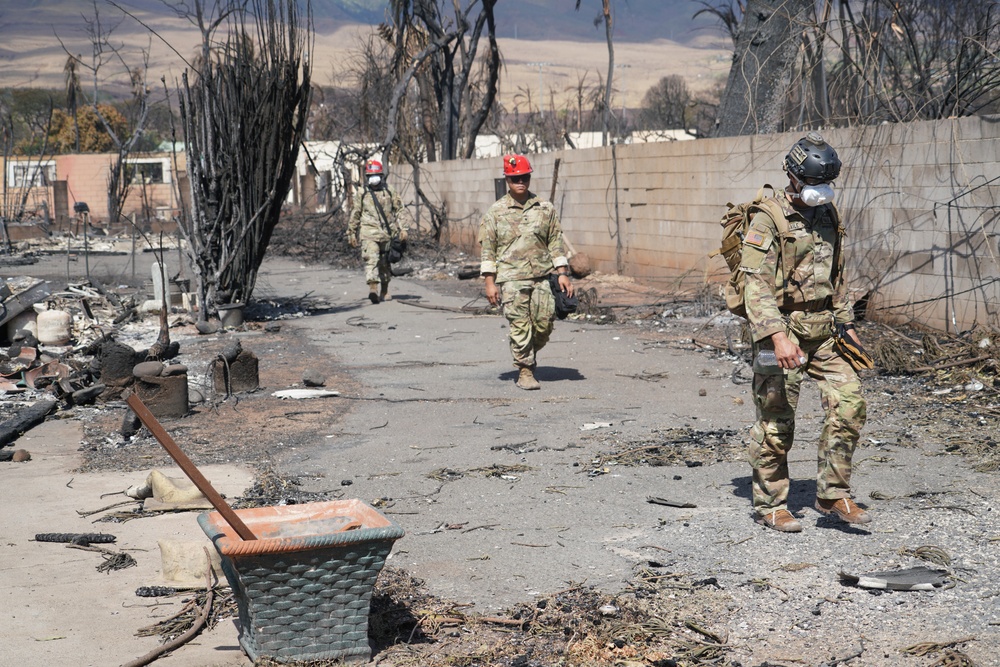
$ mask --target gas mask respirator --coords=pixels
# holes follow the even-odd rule
[[[803,204],[809,207],[816,207],[833,201],[834,195],[834,191],[831,185],[827,183],[816,185],[804,185],[798,195]]]
[[[367,184],[368,182],[369,187],[377,187],[381,184],[382,180],[381,176],[377,175],[369,175],[367,179]]]

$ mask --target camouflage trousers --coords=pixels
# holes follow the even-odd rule
[[[752,482],[753,507],[761,515],[786,508],[790,482],[787,458],[794,440],[795,416],[802,381],[807,375],[817,381],[825,417],[818,444],[816,496],[822,499],[836,499],[849,497],[853,454],[867,416],[866,407],[858,375],[850,365],[833,350],[834,339],[830,338],[801,341],[790,333],[789,337],[799,345],[808,358],[806,365],[793,370],[773,369],[755,369],[753,392],[758,419],[752,428],[748,458],[753,469]],[[770,339],[764,341],[764,347],[770,346]],[[759,347],[754,345],[755,358]]]
[[[380,282],[387,286],[392,276],[391,275],[387,252],[388,241],[380,242],[362,238],[361,245],[362,259],[365,265],[365,278],[367,283]]]
[[[536,362],[535,354],[546,345],[552,332],[555,315],[555,302],[547,277],[509,281],[501,284],[501,296],[503,312],[509,323],[509,344],[515,367],[535,368]]]

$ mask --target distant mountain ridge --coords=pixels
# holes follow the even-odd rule
[[[602,0],[582,0],[580,12],[574,10],[576,0],[498,0],[496,18],[504,63],[500,92],[506,103],[528,91],[548,98],[564,96],[581,84],[594,85],[606,70],[608,61],[603,23],[594,21],[601,15]],[[731,60],[731,46],[712,21],[704,17],[695,22],[690,16],[704,5],[696,0],[614,0],[615,86],[630,107],[638,104],[645,91],[665,75],[681,75],[693,89],[706,89],[725,79]],[[64,68],[70,52],[90,65],[92,45],[86,29],[94,17],[94,4],[86,0],[21,0],[16,10],[0,0],[0,88],[44,88],[60,90],[66,86]],[[104,0],[96,0],[103,30],[111,30],[111,42],[123,45],[123,60],[135,67],[142,53],[149,53],[148,68],[155,82],[163,76],[170,87],[176,85],[186,63],[198,50],[199,32],[189,21],[179,18],[163,0],[115,0],[115,4],[127,10],[135,18],[124,17],[119,9]],[[376,24],[385,20],[389,0],[312,0],[317,41],[311,54],[316,85],[340,85],[336,72]],[[110,58],[102,72],[100,85],[113,92],[124,92],[120,63]],[[85,72],[84,85],[89,91],[95,83]],[[157,33],[152,37],[137,19]]]
[[[595,26],[595,19],[601,16],[602,0],[583,0],[579,12],[574,9],[576,0],[498,0],[495,10],[499,37],[533,40],[605,41],[603,22]],[[693,38],[720,34],[716,24],[707,17],[691,18],[703,5],[696,0],[612,0],[614,39],[631,42],[647,42],[665,38],[686,44]],[[42,38],[82,31],[86,19],[93,16],[93,4],[79,0],[28,0],[13,7],[0,5],[0,48],[4,48],[3,37],[28,31]],[[389,0],[311,0],[317,33],[329,33],[347,22],[374,25],[385,21]],[[115,0],[117,4],[154,25],[161,19],[175,19],[175,15],[163,0]],[[120,14],[116,8],[99,0],[96,6],[107,21]],[[131,31],[137,27],[126,22],[119,29]]]
[[[533,40],[548,39],[605,41],[604,23],[594,26],[595,19],[602,16],[602,0],[582,0],[579,12],[574,9],[577,0],[498,0],[495,10],[499,37]],[[669,39],[683,43],[700,34],[719,32],[714,21],[706,17],[692,18],[695,13],[704,6],[696,0],[612,0],[614,39],[632,42],[645,42],[661,39]],[[327,17],[340,18],[368,24],[383,22],[388,4],[387,0],[312,0],[317,23]]]

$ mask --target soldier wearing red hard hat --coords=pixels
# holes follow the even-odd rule
[[[347,239],[350,247],[360,247],[365,267],[365,278],[369,289],[368,298],[374,305],[389,299],[388,286],[391,279],[389,255],[394,238],[398,247],[407,241],[409,216],[397,192],[386,183],[382,162],[371,158],[364,164],[365,184],[355,196],[347,232]]]
[[[531,166],[525,155],[503,155],[502,164],[508,192],[488,209],[481,220],[479,236],[481,247],[481,273],[485,279],[486,297],[493,306],[502,305],[503,312],[509,323],[509,344],[515,367],[519,370],[517,386],[527,390],[539,389],[540,385],[534,375],[537,363],[536,355],[547,343],[552,332],[555,316],[555,298],[549,284],[549,274],[557,272],[559,288],[570,297],[573,293],[561,226],[554,206],[530,191]]]

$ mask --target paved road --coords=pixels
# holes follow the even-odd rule
[[[736,404],[746,389],[731,382],[733,362],[686,350],[650,347],[636,338],[639,330],[561,321],[539,361],[540,392],[518,390],[506,343],[506,321],[498,316],[475,316],[417,307],[414,303],[458,309],[469,300],[435,294],[417,282],[396,280],[393,301],[373,306],[367,302],[359,276],[353,272],[298,267],[291,262],[269,262],[262,274],[263,289],[277,296],[300,296],[307,291],[329,300],[331,313],[294,321],[320,348],[338,357],[361,386],[350,414],[306,451],[285,452],[280,464],[314,491],[351,479],[348,494],[364,499],[392,498],[389,513],[408,533],[397,545],[392,562],[426,580],[433,593],[462,602],[474,602],[478,610],[501,609],[583,580],[616,591],[629,579],[634,564],[655,552],[636,553],[636,545],[670,543],[658,526],[664,518],[683,530],[700,530],[681,518],[748,512],[746,466],[732,463],[717,467],[665,468],[601,466],[608,474],[592,475],[593,461],[611,446],[593,436],[639,445],[659,442],[657,431],[687,427],[699,432],[741,428],[753,417],[749,402]],[[646,503],[647,496],[667,497],[697,504],[697,509],[673,509]],[[526,470],[493,477],[480,470],[494,466],[526,466]],[[437,472],[444,468],[464,475],[458,480]],[[585,424],[610,425],[584,432]],[[699,322],[676,325],[694,331]],[[734,445],[742,438],[737,434],[726,441]],[[747,535],[756,528],[746,519]]]
[[[796,447],[791,456],[791,505],[805,525],[802,534],[783,535],[757,527],[749,518],[749,469],[740,455],[742,435],[754,418],[745,385],[732,384],[731,375],[741,362],[662,343],[694,334],[704,322],[680,318],[660,327],[601,326],[579,321],[560,322],[540,361],[541,392],[525,392],[514,387],[503,318],[455,313],[469,299],[430,290],[424,282],[397,280],[393,302],[369,305],[360,274],[271,259],[263,268],[258,296],[323,297],[330,308],[308,317],[285,320],[344,367],[351,381],[338,399],[352,408],[313,437],[274,452],[279,471],[299,476],[307,490],[344,489],[348,498],[387,499],[383,510],[406,530],[389,562],[423,579],[432,593],[487,615],[585,581],[611,593],[630,585],[636,569],[658,561],[656,571],[688,581],[717,580],[721,602],[694,612],[712,615],[709,626],[728,634],[733,658],[744,664],[850,654],[864,637],[864,665],[898,667],[902,646],[975,635],[963,648],[979,665],[995,665],[1000,636],[996,607],[998,500],[996,473],[976,472],[960,456],[949,456],[938,429],[923,429],[939,415],[930,401],[924,415],[896,411],[890,391],[869,390],[870,417],[856,461],[855,496],[871,507],[876,520],[864,529],[845,526],[811,511],[815,490],[815,438],[820,424],[819,397],[812,383],[803,387]],[[130,600],[138,582],[149,583],[157,573],[156,559],[148,556],[123,575],[78,575],[73,606],[58,597],[73,572],[92,568],[93,553],[73,554],[71,571],[65,551],[32,541],[39,516],[52,517],[52,529],[71,530],[91,525],[73,511],[98,504],[101,493],[117,491],[135,480],[118,472],[79,475],[71,469],[80,436],[50,431],[64,422],[45,423],[45,431],[29,434],[24,445],[39,458],[30,480],[19,467],[0,468],[0,497],[17,511],[3,524],[5,624],[18,640],[0,646],[0,664],[67,664],[67,658],[88,665],[119,664],[145,652],[155,640],[131,636],[157,613]],[[838,572],[866,573],[920,564],[903,550],[937,544],[950,554],[958,585],[948,590],[879,596],[840,584]],[[680,428],[694,434],[680,458],[711,462],[705,451],[716,449],[724,460],[699,466],[617,466],[600,456],[611,450],[631,450],[676,439]],[[229,623],[161,662],[166,666],[245,665]],[[164,525],[136,520],[115,528],[123,548],[140,545],[151,553]],[[261,349],[262,374],[300,350]],[[688,598],[665,587],[656,597],[680,608]],[[649,504],[649,495],[696,506],[683,508]],[[200,536],[188,516],[177,535]],[[246,336],[250,347],[267,341],[260,333]],[[893,391],[927,391],[913,383]]]

